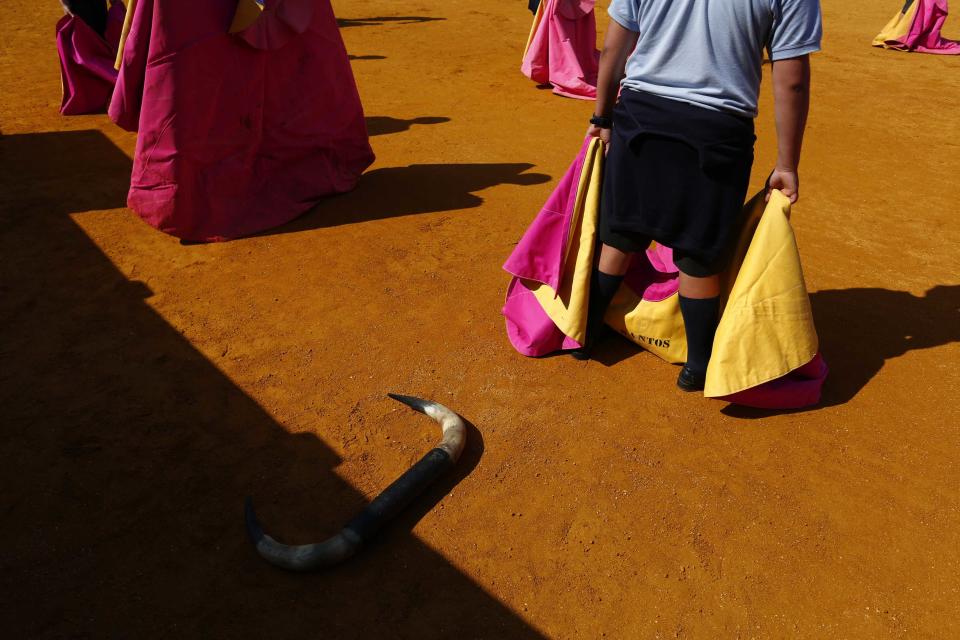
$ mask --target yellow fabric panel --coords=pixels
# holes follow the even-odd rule
[[[896,41],[906,36],[912,25],[918,9],[919,1],[915,0],[905,13],[898,12],[887,24],[873,40],[873,46],[884,47],[888,41]]]
[[[251,26],[260,16],[264,7],[254,0],[239,0],[236,12],[232,23],[229,29],[229,33],[236,33],[244,30]]]
[[[605,322],[628,339],[670,363],[682,363],[686,361],[687,349],[684,326],[679,306],[679,296],[675,294],[659,302],[645,301],[624,284],[618,291],[605,316]]]
[[[124,21],[121,32],[115,64],[115,69],[119,70],[121,65],[125,44],[130,30],[135,9],[137,4],[137,0],[125,0],[125,12]]]
[[[525,59],[530,45],[535,34],[543,18],[544,6],[548,0],[542,0],[539,4],[532,23],[524,49],[523,54],[521,59]]]
[[[721,314],[738,276],[739,270],[744,260],[766,207],[765,190],[761,190],[744,205],[739,237],[736,247],[731,256],[729,264],[725,272],[720,275],[721,305]]]
[[[707,397],[726,396],[780,377],[812,360],[818,349],[818,341],[794,235],[788,220],[790,201],[781,192],[774,190],[758,225],[732,288],[718,327],[707,375],[705,393]]]
[[[549,285],[524,280],[524,285],[532,291],[546,313],[564,334],[582,344],[585,338],[591,271],[593,266],[595,250],[595,237],[598,218],[603,172],[604,153],[601,140],[593,138],[586,154],[578,185],[575,208],[572,217],[559,291],[554,291]]]

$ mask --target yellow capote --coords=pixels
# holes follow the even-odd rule
[[[886,47],[888,42],[896,42],[907,35],[912,25],[917,12],[919,3],[914,1],[905,13],[898,12],[887,24],[874,39],[872,45],[880,47]]]
[[[627,286],[622,285],[611,303],[605,316],[605,322],[615,330],[640,346],[670,363],[683,363],[686,359],[686,337],[679,305],[679,298],[676,293],[661,301],[652,301],[644,300]]]
[[[535,13],[521,59],[525,59],[529,48],[535,34],[543,18],[544,6],[548,0],[541,0]]]
[[[115,64],[115,69],[119,70],[121,65],[125,44],[130,30],[135,9],[137,4],[137,0],[125,0],[125,14],[121,32]]]
[[[564,334],[582,344],[585,338],[590,284],[590,276],[594,261],[596,228],[598,220],[604,161],[603,143],[595,137],[591,142],[586,153],[578,184],[575,208],[572,216],[564,256],[563,268],[558,291],[545,284],[524,280],[524,285],[531,290],[546,313]]]
[[[732,285],[718,326],[706,380],[705,395],[709,397],[726,396],[781,377],[811,361],[818,351],[818,340],[794,234],[789,222],[790,200],[779,191],[774,190],[763,212]]]

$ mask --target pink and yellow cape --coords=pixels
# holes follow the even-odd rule
[[[960,42],[946,39],[941,36],[941,30],[948,15],[948,0],[908,0],[901,11],[896,14],[874,39],[873,46],[906,51],[913,51],[936,54],[956,55],[960,54]]]
[[[828,368],[818,349],[818,341],[794,235],[789,223],[790,199],[774,190],[767,205],[761,192],[745,205],[743,227],[733,261],[723,277],[724,306],[707,374],[705,395],[742,405],[780,409],[805,407],[818,403]],[[593,266],[604,157],[601,141],[589,139],[503,267],[512,275],[504,307],[508,337],[515,348],[524,355],[537,356],[580,346],[585,337],[590,275]],[[657,245],[635,259],[605,318],[608,325],[643,348],[674,364],[686,360],[686,342],[678,298],[679,275],[669,248]]]
[[[524,53],[521,69],[523,74],[540,84],[551,84],[556,94],[568,97],[591,100],[596,99],[596,86],[599,63],[599,53],[596,48],[596,26],[594,10],[595,0],[542,0],[537,8]]]

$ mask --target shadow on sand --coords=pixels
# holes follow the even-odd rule
[[[447,117],[419,117],[411,119],[401,119],[383,116],[369,116],[365,118],[369,137],[373,136],[397,133],[403,132],[408,130],[414,125],[428,125],[445,123],[451,120]]]
[[[365,497],[334,473],[339,457],[313,434],[290,434],[149,306],[150,288],[121,274],[74,221],[70,214],[123,207],[131,168],[130,160],[98,131],[0,136],[0,252],[3,256],[0,304],[0,403],[5,418],[0,460],[4,498],[0,587],[13,618],[5,619],[6,637],[433,638],[541,638],[539,634],[410,532],[415,523],[476,465],[484,450],[481,435],[471,426],[468,449],[457,473],[429,492],[356,559],[329,572],[295,576],[270,567],[253,552],[242,526],[242,498],[252,491],[268,529],[293,542],[327,538],[365,504]],[[505,176],[503,169],[477,172],[470,186]],[[419,208],[407,203],[395,211]]]
[[[937,285],[919,297],[907,292],[876,288],[860,288],[816,291],[810,295],[821,350],[831,370],[825,384],[821,404],[808,410],[844,404],[854,398],[881,370],[886,362],[901,356],[911,350],[932,348],[960,341],[960,285]],[[730,405],[723,412],[736,417],[757,418],[779,413]]]
[[[392,23],[405,25],[436,21],[446,20],[446,18],[419,16],[391,16],[387,17],[355,18],[338,18],[337,23],[340,28],[371,26],[381,26],[385,24]]]
[[[474,164],[424,164],[376,169],[365,174],[354,191],[326,198],[301,217],[283,226],[264,232],[260,235],[288,233],[408,215],[474,208],[480,206],[485,200],[474,193],[500,184],[530,185],[541,184],[550,180],[550,176],[538,173],[525,173],[535,165],[524,163],[478,163]]]

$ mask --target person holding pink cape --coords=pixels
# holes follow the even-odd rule
[[[720,274],[729,262],[753,164],[754,130],[764,48],[771,58],[779,157],[767,183],[795,201],[799,192],[798,167],[809,102],[810,54],[819,50],[822,31],[819,0],[722,0],[613,0],[599,73],[597,101],[587,134],[601,139],[608,145],[598,228],[602,244],[598,265],[592,275],[585,345],[573,355],[589,359],[609,305],[625,276],[633,254],[645,251],[652,241],[671,248],[679,272],[679,301],[687,342],[687,360],[676,382],[683,391],[702,391],[719,317]]]
[[[122,128],[139,132],[127,204],[152,226],[187,241],[206,242],[242,237],[281,225],[304,213],[324,197],[352,189],[373,159],[360,98],[329,0],[203,0],[135,0],[131,7],[117,83],[108,114]]]
[[[554,93],[562,96],[590,100],[595,99],[599,53],[596,48],[595,0],[542,0],[534,7],[532,2],[530,7],[534,12],[534,20],[524,53],[521,69],[523,74],[540,84],[553,86]]]
[[[57,22],[56,35],[61,74],[63,94],[60,111],[64,115],[73,115],[104,112],[110,99],[117,76],[114,64],[125,12],[124,4],[118,0],[113,0],[108,8],[106,0],[62,0],[65,15]]]

